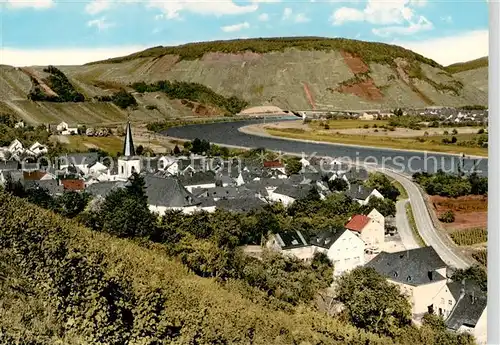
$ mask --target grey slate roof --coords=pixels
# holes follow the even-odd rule
[[[22,171],[18,170],[14,170],[10,171],[6,171],[4,175],[5,177],[9,176],[13,182],[20,181],[22,184],[24,181],[24,176]]]
[[[185,207],[195,205],[196,201],[191,193],[189,193],[179,181],[178,179],[170,177],[164,178],[155,176],[151,174],[145,174],[144,179],[146,188],[146,192],[148,200],[148,204],[157,206],[172,207]]]
[[[243,186],[237,187],[228,186],[228,187],[203,188],[198,188],[194,189],[192,193],[197,196],[202,197],[218,198],[231,199],[239,198],[254,197],[256,193],[253,191]]]
[[[93,183],[86,187],[85,191],[94,196],[100,196],[105,197],[112,191],[116,189],[124,186],[124,182],[104,181],[106,182]]]
[[[457,303],[446,320],[445,321],[446,326],[450,329],[457,330],[463,325],[469,327],[475,327],[478,321],[487,305],[487,297],[486,293],[480,290],[479,286],[475,282],[468,280],[463,283],[459,282],[448,283],[448,287],[457,301]]]
[[[58,157],[58,160],[59,164],[66,165],[83,165],[87,166],[92,164],[96,161],[98,160],[98,153],[96,152],[90,152],[86,153],[74,153],[68,154]]]
[[[275,189],[273,193],[275,193],[283,195],[288,196],[296,200],[299,199],[305,198],[309,193],[312,187],[308,185],[301,185],[297,186],[289,185],[282,185]]]
[[[380,274],[394,281],[414,286],[422,285],[441,280],[447,279],[440,274],[436,270],[448,267],[431,246],[426,247],[392,253],[382,252],[365,265],[368,267],[372,267]]]
[[[349,230],[342,228],[344,229],[340,229],[323,231],[316,235],[310,238],[309,243],[316,246],[328,249],[341,237],[344,232]]]
[[[246,212],[254,210],[262,207],[267,204],[260,199],[255,197],[247,197],[243,198],[227,199],[222,199],[215,202],[216,208],[224,209],[229,211],[238,212]]]
[[[283,232],[275,234],[275,237],[282,250],[305,247],[309,245],[301,232],[297,230],[298,231]]]
[[[365,187],[364,185],[355,184],[351,184],[349,189],[345,192],[345,194],[353,199],[358,200],[365,200],[373,191],[373,189]]]
[[[49,194],[54,195],[58,194],[62,194],[64,192],[64,188],[61,184],[60,186],[57,180],[51,180],[28,180],[24,182],[24,185],[26,189],[30,189],[43,188],[47,190]]]
[[[154,173],[157,171],[158,171],[158,157],[141,157],[141,169],[143,172]]]
[[[215,175],[215,173],[211,171],[200,171],[191,175],[187,174],[179,176],[179,180],[183,186],[190,186],[208,184],[215,184],[216,180]]]
[[[0,161],[0,171],[11,171],[18,170],[19,163],[15,160],[9,160],[7,161]]]
[[[349,181],[361,180],[365,180],[369,178],[369,174],[367,170],[360,168],[352,168],[344,174]]]

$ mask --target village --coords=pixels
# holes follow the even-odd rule
[[[0,184],[19,183],[27,190],[42,189],[55,196],[70,192],[87,193],[94,199],[103,199],[114,190],[125,187],[133,174],[140,174],[144,179],[148,207],[151,212],[160,216],[169,211],[176,210],[186,214],[209,213],[222,209],[233,212],[249,212],[271,204],[280,203],[286,208],[314,193],[322,201],[335,193],[342,193],[366,209],[365,213],[351,216],[342,229],[325,230],[313,236],[307,236],[298,230],[272,234],[258,245],[245,247],[247,254],[258,257],[264,248],[308,262],[319,252],[324,253],[333,264],[335,277],[361,266],[371,267],[391,282],[399,286],[410,300],[414,322],[420,323],[425,313],[434,313],[443,317],[449,330],[470,332],[480,341],[486,337],[486,294],[472,281],[455,282],[449,279],[452,268],[447,266],[432,247],[405,248],[395,225],[401,216],[407,223],[406,214],[384,215],[372,205],[389,197],[375,188],[367,187],[363,182],[370,178],[368,170],[348,166],[334,158],[299,159],[300,169],[291,174],[283,160],[263,160],[259,163],[238,158],[232,159],[212,158],[196,154],[185,156],[177,154],[148,157],[136,155],[131,124],[127,123],[122,154],[116,159],[99,156],[98,152],[70,153],[57,157],[50,165],[42,159],[48,152],[48,148],[36,142],[26,149],[18,139],[0,150],[8,154],[9,160],[0,161]],[[36,163],[19,160],[27,156],[36,159]],[[72,129],[67,127],[61,130],[71,133]],[[331,185],[345,185],[336,190]]]

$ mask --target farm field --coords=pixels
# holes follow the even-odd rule
[[[447,211],[453,211],[455,217],[455,221],[451,223],[440,223],[446,232],[463,253],[469,255],[481,265],[486,266],[486,259],[487,255],[486,251],[487,243],[487,197],[481,196],[468,196],[455,198],[451,198],[436,196],[429,196],[437,216],[439,217]]]
[[[274,136],[306,140],[320,141],[343,144],[379,147],[398,149],[427,151],[462,154],[487,157],[487,148],[467,146],[463,146],[456,144],[443,144],[442,139],[451,139],[453,128],[429,128],[418,130],[414,130],[406,128],[395,128],[391,130],[380,127],[387,125],[388,121],[384,120],[330,120],[326,121],[314,121],[310,123],[303,123],[303,121],[290,121],[273,124],[261,124],[252,126],[254,130],[263,132]],[[458,133],[454,135],[459,143],[474,140],[480,127],[463,127],[456,129]],[[446,136],[444,131],[449,132]]]

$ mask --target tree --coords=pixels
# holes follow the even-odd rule
[[[336,178],[332,180],[328,180],[328,182],[327,183],[330,190],[331,191],[335,191],[342,192],[347,190],[348,188],[348,184],[346,180],[342,178]]]
[[[453,129],[451,134],[453,135],[457,135],[458,133],[457,129]]]
[[[66,217],[71,218],[75,217],[82,212],[85,208],[89,200],[89,195],[86,193],[82,193],[71,191],[64,193],[55,200],[55,211]]]
[[[299,158],[298,157],[294,157],[287,160],[285,166],[286,172],[288,176],[295,174],[298,174],[302,169],[302,164]]]
[[[173,154],[177,156],[178,155],[180,155],[181,151],[178,145],[176,144],[173,150]]]
[[[375,209],[381,213],[384,217],[391,216],[395,216],[396,212],[396,208],[395,203],[393,200],[385,198],[383,199],[372,196],[368,201],[368,203],[362,207],[364,209],[363,213],[368,214],[371,210]]]
[[[411,324],[411,306],[406,297],[401,294],[399,287],[389,282],[372,268],[361,267],[341,276],[338,281],[337,294],[337,299],[345,305],[345,312],[350,322],[356,326],[378,334],[384,334],[393,337],[401,333],[402,329]]]
[[[444,212],[439,218],[440,221],[446,223],[453,223],[455,220],[455,215],[453,211],[451,210],[447,210],[449,211]]]
[[[142,155],[144,151],[144,147],[142,145],[138,145],[135,151],[136,155],[141,156],[142,156]]]
[[[456,143],[457,141],[457,137],[456,136],[452,136],[451,141],[451,143]]]
[[[378,172],[376,173],[372,173],[369,177],[365,184],[367,187],[376,189],[385,197],[395,201],[400,194],[399,190],[395,187],[386,175]]]
[[[483,291],[487,291],[487,272],[480,266],[472,266],[465,269],[456,269],[451,276],[451,280],[456,282],[460,282],[464,279],[467,280],[471,280],[477,282]]]

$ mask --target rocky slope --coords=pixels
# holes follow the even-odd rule
[[[486,93],[488,92],[488,57],[485,57],[477,59],[468,62],[455,64],[449,66],[445,68],[457,78],[465,82],[466,81],[472,86]]]
[[[429,59],[397,46],[342,39],[306,38],[282,38],[278,39],[257,39],[198,43],[175,47],[156,47],[129,56],[78,66],[59,67],[77,92],[85,96],[86,102],[36,102],[28,100],[27,96],[37,82],[43,92],[50,93],[50,86],[44,84],[47,79],[43,67],[17,68],[0,65],[0,111],[12,112],[31,122],[57,122],[61,120],[82,123],[122,122],[129,113],[133,119],[147,122],[167,118],[217,115],[221,108],[210,103],[215,98],[227,99],[234,96],[252,106],[272,105],[285,109],[301,110],[312,109],[365,109],[392,108],[398,106],[421,107],[429,105],[457,106],[487,103],[487,91],[483,75],[467,70],[453,74],[446,68]],[[134,92],[130,85],[138,82],[153,83],[163,80],[175,80],[202,84],[215,92],[216,96],[197,95],[194,89],[187,94],[183,91],[182,96],[169,96],[163,92],[133,93],[139,106],[124,110],[109,102],[91,101],[93,97],[109,95],[123,87]],[[475,73],[473,78],[466,73]]]

